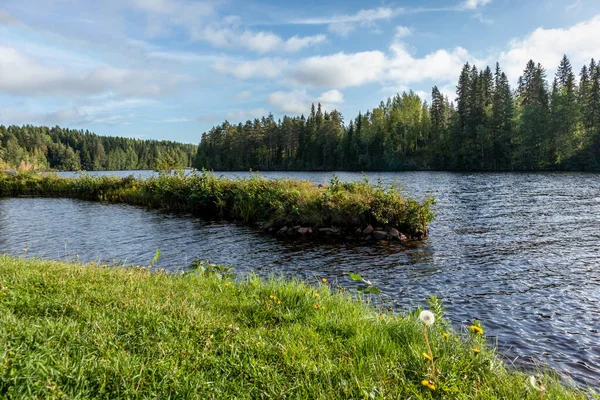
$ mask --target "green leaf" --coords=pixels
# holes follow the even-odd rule
[[[352,273],[350,273],[349,276],[352,280],[357,281],[362,281],[363,279],[360,275]]]

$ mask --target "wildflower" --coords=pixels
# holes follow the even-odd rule
[[[278,298],[276,296],[272,295],[269,297],[271,300],[275,300]]]
[[[474,348],[472,349],[475,354],[476,354],[480,353],[480,350],[476,348]]]
[[[422,385],[427,386],[429,389],[434,390],[435,390],[435,386],[433,381],[429,380],[424,380],[420,383],[422,383]]]
[[[482,335],[484,333],[483,329],[475,325],[471,325],[470,328],[471,331],[478,334]]]
[[[278,305],[281,303],[279,300],[275,303]]]
[[[434,360],[433,359],[430,355],[424,352],[421,354],[427,359],[430,361]]]
[[[229,287],[230,285],[231,284],[227,283],[226,282],[225,287]]]
[[[323,278],[321,279],[322,283],[327,283],[327,279],[325,278]]]
[[[427,310],[422,310],[419,316],[419,319],[427,326],[433,325],[435,321],[435,316],[432,312]]]
[[[317,310],[319,309],[319,305],[318,304],[314,304],[313,307],[316,311]]]
[[[444,333],[443,335],[444,339],[446,339],[447,340],[449,336],[449,334],[448,333]]]
[[[90,262],[90,265],[94,265],[95,264],[92,260],[92,262]]]
[[[104,264],[102,265],[104,269],[105,268],[107,267],[107,264]]]
[[[319,293],[315,293],[314,295],[316,299],[317,298],[319,297]]]

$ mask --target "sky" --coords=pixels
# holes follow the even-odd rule
[[[0,125],[31,124],[86,129],[104,135],[198,143],[202,133],[226,120],[234,124],[272,113],[277,118],[308,113],[312,102],[321,102],[326,110],[338,109],[347,121],[396,93],[412,89],[427,100],[435,84],[453,101],[456,82],[462,65],[467,61],[483,68],[498,61],[514,85],[529,59],[542,63],[551,79],[563,54],[568,54],[576,72],[593,57],[600,58],[600,0],[467,0],[393,1],[321,0],[287,1],[265,0],[0,0]]]

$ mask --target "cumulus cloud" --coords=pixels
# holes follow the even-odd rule
[[[462,3],[461,4],[461,8],[467,10],[474,10],[478,8],[479,7],[484,6],[490,3],[491,3],[492,0],[467,0]]]
[[[260,77],[273,78],[279,76],[287,64],[287,61],[282,59],[263,58],[258,60],[241,61],[241,62],[230,59],[223,59],[212,64],[213,69],[218,72],[231,75],[237,78],[246,79]]]
[[[241,110],[231,111],[226,114],[226,118],[234,122],[246,121],[250,119],[259,118],[267,115],[268,111],[263,108],[258,108],[250,110]]]
[[[290,80],[298,84],[319,87],[331,87],[340,88],[356,86],[377,81],[385,71],[387,62],[385,54],[380,51],[370,51],[348,54],[342,52],[326,56],[317,56],[303,59],[296,63],[289,77]]]
[[[77,95],[97,94],[112,91],[127,95],[150,96],[161,94],[177,83],[180,78],[150,71],[138,71],[99,65],[95,67],[80,71],[70,70],[63,66],[59,67],[49,66],[40,61],[21,53],[13,47],[0,46],[0,90],[13,95],[22,96]]]
[[[334,89],[325,92],[321,94],[321,95],[317,100],[324,103],[342,103],[344,102],[344,98],[343,94],[339,91]]]
[[[324,109],[331,110],[335,108],[335,104],[343,103],[344,99],[343,94],[337,90],[329,90],[316,97],[308,94],[306,90],[295,90],[291,91],[277,91],[270,94],[267,99],[268,103],[276,107],[281,112],[295,114],[300,114],[307,113],[310,109],[312,103],[321,103]]]
[[[520,76],[528,60],[532,59],[540,63],[549,71],[554,71],[558,65],[563,55],[566,54],[574,65],[581,65],[588,62],[593,57],[597,57],[600,53],[600,15],[597,16],[568,28],[560,29],[547,29],[539,28],[523,39],[511,41],[506,51],[501,52],[499,59],[502,66],[513,83]]]

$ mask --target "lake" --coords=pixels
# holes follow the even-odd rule
[[[519,364],[544,363],[584,385],[600,387],[600,174],[572,173],[463,173],[421,172],[360,174],[336,172],[341,181],[367,179],[385,183],[400,182],[408,195],[421,197],[430,190],[437,196],[437,218],[430,226],[430,236],[427,240],[400,245],[297,241],[281,240],[246,227],[218,221],[207,221],[188,215],[163,213],[126,205],[112,205],[78,200],[25,198],[0,199],[0,252],[70,260],[148,264],[158,247],[162,254],[158,265],[172,271],[183,270],[194,259],[206,259],[219,264],[235,265],[238,275],[253,271],[261,275],[299,276],[311,282],[324,277],[345,287],[354,286],[346,274],[356,272],[381,288],[385,297],[401,310],[425,304],[425,297],[436,295],[444,299],[448,316],[456,328],[466,325],[475,318],[482,320],[488,334],[510,361]],[[283,172],[262,174],[272,178],[288,177],[328,184],[332,173]],[[97,173],[123,176],[131,174],[149,176],[154,173],[147,171]],[[249,173],[222,173],[226,176],[245,176]]]

